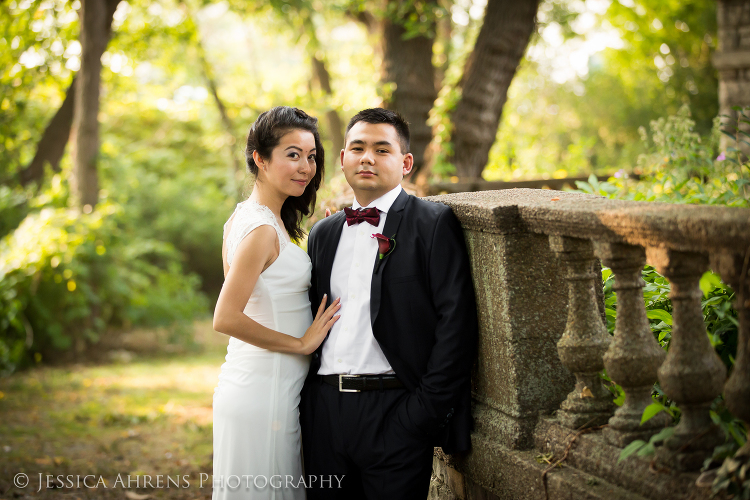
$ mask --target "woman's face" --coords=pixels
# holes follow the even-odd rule
[[[261,158],[255,150],[253,154],[256,164],[259,168],[259,177],[262,183],[266,183],[280,192],[288,196],[301,196],[316,173],[316,153],[315,140],[313,134],[305,130],[295,129],[282,136],[279,143],[272,151],[270,160]]]

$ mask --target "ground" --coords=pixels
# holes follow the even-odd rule
[[[226,348],[227,338],[211,330],[210,321],[195,324],[196,349],[173,352],[158,347],[157,333],[139,332],[128,340],[139,348],[114,351],[110,362],[36,367],[0,380],[0,500],[22,498],[117,499],[203,499],[211,496],[212,446],[212,395]],[[21,487],[24,477],[28,477],[28,485]]]

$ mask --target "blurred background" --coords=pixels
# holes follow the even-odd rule
[[[243,150],[247,130],[259,113],[276,105],[298,106],[319,119],[328,162],[325,183],[309,226],[329,207],[351,201],[337,163],[346,123],[361,108],[383,106],[398,110],[411,122],[416,171],[405,183],[417,195],[451,191],[451,185],[481,189],[513,186],[513,182],[536,180],[539,188],[567,178],[568,188],[621,199],[748,206],[749,169],[738,149],[746,113],[737,107],[723,123],[719,115],[719,73],[711,63],[719,44],[717,3],[711,0],[256,0],[5,0],[0,7],[0,377],[3,451],[17,467],[71,469],[80,463],[99,466],[118,457],[106,474],[167,466],[210,469],[210,396],[227,339],[210,329],[210,315],[223,281],[221,262],[222,225],[252,187],[246,175]],[[706,296],[719,297],[707,306],[716,321],[708,331],[717,347],[737,331],[731,291],[710,273],[702,283]],[[651,271],[662,295],[648,307],[669,311],[668,283]],[[667,348],[669,324],[661,322],[658,339]],[[70,454],[83,434],[95,443]],[[609,296],[611,331],[616,298]],[[64,409],[52,414],[44,406],[53,403]]]

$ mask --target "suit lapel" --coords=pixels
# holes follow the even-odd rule
[[[381,263],[377,273],[374,272],[376,262],[373,263],[373,274],[371,286],[371,296],[370,303],[371,323],[374,333],[374,325],[380,309],[382,286],[382,279],[386,265],[392,254],[389,254]],[[409,196],[403,189],[392,205],[386,217],[386,220],[382,234],[390,238],[395,237],[402,218],[402,212],[408,200]],[[399,241],[396,237],[396,246],[393,252],[397,252],[399,247]],[[376,253],[376,261],[378,257]]]
[[[328,306],[332,300],[330,280],[333,263],[340,239],[345,218],[343,210],[331,216],[331,220],[328,225],[327,231],[320,235],[323,241],[319,241],[320,249],[319,255],[320,257],[318,271],[319,282],[321,283],[323,292],[328,294],[329,299]]]

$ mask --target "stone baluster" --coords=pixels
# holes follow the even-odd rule
[[[601,243],[596,246],[598,256],[615,274],[614,289],[617,293],[617,314],[614,340],[604,356],[604,364],[610,378],[622,387],[625,393],[625,402],[609,421],[609,425],[604,431],[605,438],[612,444],[622,447],[637,439],[648,441],[651,436],[667,425],[669,418],[666,414],[658,414],[642,425],[640,423],[644,409],[653,402],[651,395],[654,383],[657,379],[657,371],[666,354],[653,336],[646,314],[642,289],[645,283],[640,275],[647,258],[643,247],[617,243]]]
[[[747,255],[720,254],[712,266],[735,291],[735,308],[738,312],[739,324],[737,352],[733,369],[724,387],[724,394],[726,405],[733,415],[743,420],[750,428],[750,265],[750,248]],[[750,440],[738,451],[736,456],[750,457]]]
[[[699,287],[699,280],[708,267],[707,257],[702,254],[676,251],[662,248],[648,250],[649,261],[653,263],[659,272],[671,281],[671,297],[673,309],[673,330],[667,357],[658,371],[658,379],[665,394],[681,408],[681,418],[672,437],[665,441],[664,445],[657,450],[657,458],[662,464],[682,470],[694,470],[700,468],[705,458],[710,455],[714,447],[725,439],[722,432],[711,420],[709,410],[711,403],[721,391],[726,377],[726,368],[712,347],[707,335],[701,307],[702,292]]]
[[[603,324],[597,303],[596,285],[601,282],[601,277],[593,272],[595,260],[592,243],[588,240],[559,236],[550,236],[550,247],[560,258],[566,269],[566,280],[568,284],[568,301],[567,322],[562,336],[557,345],[558,353],[562,364],[577,377],[575,388],[561,405],[558,417],[561,424],[574,429],[604,424],[612,414],[614,406],[611,394],[604,386],[598,374],[603,368],[602,357],[612,340]]]

